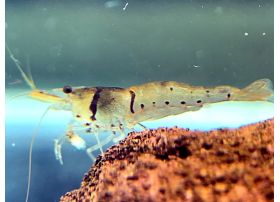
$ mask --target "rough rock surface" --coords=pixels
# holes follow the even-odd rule
[[[130,201],[153,202],[170,201],[174,202],[189,201],[242,201],[246,202],[273,201],[274,193],[274,120],[269,120],[264,122],[247,126],[234,130],[215,130],[208,132],[190,131],[177,128],[170,129],[166,128],[135,133],[130,133],[127,138],[119,144],[108,149],[101,158],[101,155],[85,176],[80,188],[67,193],[61,198],[61,202],[78,201],[103,201],[126,202]]]

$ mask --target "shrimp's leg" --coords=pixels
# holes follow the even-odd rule
[[[121,129],[119,130],[120,134],[118,137],[113,138],[113,142],[116,143],[120,142],[119,141],[124,139],[126,135],[124,129]]]
[[[137,124],[144,130],[148,129],[147,128],[147,127],[140,123]]]
[[[96,135],[95,135],[97,142],[97,146],[98,146],[101,153],[103,156],[104,151],[103,153],[103,148],[101,148],[105,145],[103,144],[101,144],[98,134]]]
[[[54,151],[56,159],[57,160],[59,160],[60,164],[63,165],[62,155],[61,152],[62,144],[65,142],[66,138],[64,135],[63,137],[62,137],[58,139],[54,139]]]
[[[123,125],[124,121],[123,120],[119,120],[119,126],[117,130],[120,134],[119,136],[114,138],[113,141],[114,143],[118,143],[119,141],[124,139],[126,136],[125,130],[124,127],[124,123]],[[113,134],[115,134],[114,131]]]
[[[69,131],[72,131],[72,126],[73,128],[72,123],[74,122],[72,119],[68,125],[68,128],[66,133],[66,137],[64,134],[61,138],[57,139],[54,139],[54,151],[56,159],[57,160],[59,160],[60,164],[63,165],[62,155],[61,152],[62,146],[66,139],[67,139],[67,133],[68,135]]]
[[[87,148],[86,153],[87,151],[88,156],[92,159],[93,163],[96,159],[94,155],[91,153],[99,149],[101,152],[103,156],[103,151],[102,147],[108,143],[113,139],[115,135],[113,134],[112,134],[106,138],[105,139],[101,141],[99,140],[98,135],[96,135],[97,143],[97,144],[91,147]]]

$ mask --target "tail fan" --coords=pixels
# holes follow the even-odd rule
[[[273,85],[270,79],[261,79],[252,83],[246,87],[242,89],[237,93],[236,92],[235,99],[233,100],[246,101],[263,101],[274,102],[274,96]]]

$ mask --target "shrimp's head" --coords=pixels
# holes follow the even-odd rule
[[[65,99],[71,106],[71,110],[73,114],[73,116],[82,121],[90,122],[94,120],[92,117],[93,114],[95,114],[94,110],[92,106],[95,105],[96,98],[94,97],[98,96],[97,89],[93,87],[72,87],[67,85],[62,88],[58,89],[59,91],[64,93],[66,97]]]

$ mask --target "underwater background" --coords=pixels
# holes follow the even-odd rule
[[[59,1],[30,1],[6,0],[6,43],[25,69],[29,65],[34,80],[38,88],[43,89],[61,88],[65,85],[80,86],[111,86],[126,87],[151,81],[174,80],[192,84],[213,86],[226,84],[238,87],[242,87],[260,78],[268,78],[273,81],[273,0],[222,0],[150,1],[122,0],[105,1],[101,0]],[[77,150],[67,143],[63,145],[62,151],[64,162],[62,167],[55,158],[53,148],[53,140],[63,135],[72,114],[66,112],[50,111],[44,119],[39,129],[33,150],[32,175],[30,201],[59,201],[59,197],[69,191],[79,187],[83,174],[87,172],[92,163],[85,152]],[[12,96],[29,90],[15,65],[6,53],[6,161],[6,201],[24,201],[27,187],[28,161],[28,152],[31,138],[43,113],[49,105],[24,97],[8,100]],[[94,138],[86,137],[88,139],[94,144]]]

